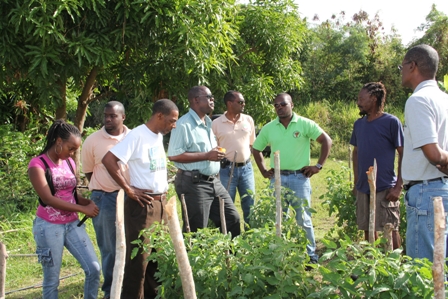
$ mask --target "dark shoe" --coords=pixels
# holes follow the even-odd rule
[[[311,264],[318,264],[318,261],[315,259],[310,259],[309,264],[308,262],[308,266],[307,264],[305,268],[306,271],[310,271],[314,269],[315,268],[316,268],[315,266],[311,266]]]

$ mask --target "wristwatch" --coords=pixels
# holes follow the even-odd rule
[[[320,171],[323,167],[324,166],[318,163],[315,165]]]

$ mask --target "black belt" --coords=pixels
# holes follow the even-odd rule
[[[304,172],[301,170],[280,170],[280,174],[282,175],[286,175],[297,174]]]
[[[146,192],[144,193],[152,197],[153,199],[153,200],[157,201],[161,201],[165,199],[166,199],[166,193],[156,194],[146,193]]]
[[[244,162],[239,162],[238,164],[238,162],[234,164],[236,168],[237,167],[242,167],[246,165],[251,162],[250,158]],[[231,165],[232,165],[232,162],[230,160],[226,159],[223,161],[226,166]]]
[[[206,175],[199,173],[199,177],[203,180],[208,181],[213,181],[216,177],[218,175],[210,175],[212,176]],[[177,174],[181,174],[187,176],[192,177],[193,175],[192,171],[188,171],[180,169],[178,169]]]
[[[435,181],[442,180],[443,178],[448,179],[448,177],[438,177],[440,178],[436,178],[428,180],[411,181],[409,181],[407,185],[406,183],[403,187],[404,190],[408,190],[413,186],[419,184],[421,184],[426,181],[426,182],[430,182]]]
[[[92,193],[94,191],[98,192],[111,193],[119,192],[119,190],[116,190],[108,192],[103,190],[97,189],[92,189]]]

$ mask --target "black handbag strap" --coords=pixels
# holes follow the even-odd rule
[[[45,176],[48,184],[50,188],[51,194],[54,195],[55,191],[52,178],[52,173],[50,168],[48,164],[43,157],[40,157],[41,161],[44,163],[45,167]],[[69,159],[67,159],[66,162],[68,165],[71,171],[75,176],[76,178],[76,175]],[[76,185],[73,191],[76,203],[78,203],[78,198],[77,196]],[[48,206],[43,202],[41,198],[39,196],[38,200],[40,205],[44,207]]]

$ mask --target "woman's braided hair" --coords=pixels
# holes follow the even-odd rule
[[[48,151],[55,143],[57,139],[58,138],[60,138],[64,141],[66,141],[73,135],[77,137],[81,137],[80,131],[75,126],[65,122],[63,119],[57,119],[52,125],[49,129],[49,130],[46,137],[46,144],[44,148],[40,154],[42,154]]]
[[[378,111],[383,111],[385,103],[386,97],[386,90],[384,86],[381,82],[371,82],[366,84],[365,84],[362,89],[367,91],[369,95],[374,95],[377,99],[377,103]]]

